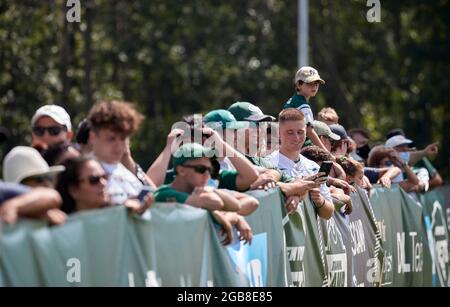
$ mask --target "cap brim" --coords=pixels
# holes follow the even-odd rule
[[[265,121],[272,122],[275,120],[275,117],[268,115],[252,115],[246,118],[245,119],[245,120],[255,122],[261,122]]]
[[[61,165],[57,166],[53,166],[48,168],[50,169],[47,171],[41,172],[43,171],[32,172],[25,174],[17,178],[17,182],[20,182],[27,178],[37,176],[52,176],[62,172],[65,170],[65,167]]]
[[[337,141],[341,140],[341,137],[338,135],[332,132],[327,136],[330,138],[335,141]]]
[[[238,121],[234,122],[231,122],[227,123],[225,129],[245,129],[249,127],[249,123],[244,121]]]
[[[316,81],[320,81],[320,83],[324,85],[326,82],[322,79],[320,77],[314,76],[313,77],[309,77],[304,80],[305,83],[311,83]]]

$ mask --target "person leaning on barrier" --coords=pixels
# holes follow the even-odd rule
[[[57,209],[60,208],[62,201],[61,197],[58,192],[53,189],[42,187],[32,188],[16,183],[7,183],[0,180],[0,221],[10,224],[15,224],[18,218],[24,218],[43,219],[47,220],[52,224],[62,224],[65,220],[65,215]]]
[[[108,193],[107,187],[108,177],[106,173],[99,162],[91,156],[81,156],[66,160],[64,164],[66,170],[58,175],[56,188],[63,200],[62,209],[66,214],[70,214],[81,211],[98,209],[107,207],[118,204],[111,203],[111,198]],[[153,204],[154,200],[153,194],[149,193],[142,202],[135,199],[128,199],[122,204],[135,213],[142,214]]]
[[[346,173],[346,181],[350,184],[355,185],[367,191],[369,198],[371,192],[372,186],[370,182],[364,174],[364,166],[357,161],[349,157],[343,156],[338,158],[338,162],[342,167]],[[386,187],[390,187],[390,181],[386,180],[381,181]]]
[[[135,108],[132,104],[121,101],[101,101],[93,106],[88,115],[88,119],[91,125],[89,135],[89,142],[91,143],[94,156],[97,158],[108,175],[108,192],[111,197],[112,202],[116,204],[123,204],[127,199],[134,198],[138,195],[145,186],[157,189],[152,180],[142,171],[137,166],[132,159],[129,150],[129,139],[138,129],[143,119],[143,117]],[[124,156],[128,163],[128,168],[123,164]]]
[[[263,155],[263,150],[264,144],[260,144],[260,140],[264,141],[267,138],[261,138],[259,133],[265,133],[261,130],[260,124],[264,127],[265,124],[270,123],[275,119],[274,117],[263,113],[260,108],[248,102],[237,102],[230,106],[228,110],[235,116],[236,120],[248,122],[250,124],[245,131],[245,144],[243,153],[246,157],[254,166],[258,172],[258,178],[250,187],[251,190],[260,189],[267,190],[278,186],[286,198],[285,206],[288,213],[292,213],[296,211],[301,200],[307,196],[309,187],[312,183],[299,179],[295,179],[283,172],[274,164]],[[240,148],[236,142],[235,143],[236,149]]]
[[[306,135],[306,126],[304,114],[298,110],[293,108],[283,109],[279,116],[280,144],[280,150],[274,152],[268,157],[272,162],[289,175],[296,178],[310,182],[309,191],[312,200],[320,217],[326,219],[330,219],[334,211],[334,207],[329,189],[326,184],[327,178],[324,173],[318,173],[319,169],[318,164],[304,157],[300,153],[305,141]]]
[[[316,162],[320,167],[324,161],[329,161],[333,162],[333,167],[332,167],[327,179],[327,185],[329,186],[331,195],[334,203],[336,199],[341,204],[345,205],[343,213],[348,214],[352,213],[352,204],[351,200],[350,193],[356,192],[356,189],[345,180],[346,176],[344,169],[337,163],[332,161],[332,155],[321,148],[317,146],[313,145],[314,146],[309,146],[302,149],[301,155],[312,161]],[[341,179],[343,176],[344,180]]]
[[[443,184],[443,180],[439,173],[430,162],[427,157],[437,155],[438,151],[437,143],[428,145],[425,149],[417,151],[411,148],[414,144],[413,140],[406,139],[401,129],[398,134],[394,135],[386,141],[386,146],[394,148],[399,153],[400,157],[412,167],[412,169],[423,183],[423,187],[425,191],[429,188],[433,188]],[[392,134],[396,132],[391,132]]]
[[[43,187],[54,188],[54,176],[64,170],[64,166],[52,166],[50,167],[35,148],[24,146],[17,146],[12,149],[5,157],[3,161],[3,177],[6,182],[20,183],[32,187]]]
[[[257,173],[253,168],[251,164],[245,157],[224,141],[222,137],[217,132],[210,128],[204,126],[201,116],[189,116],[182,122],[175,124],[175,129],[171,132],[172,138],[168,142],[165,149],[149,169],[147,174],[151,175],[155,173],[166,173],[164,183],[167,184],[171,183],[176,175],[174,169],[168,170],[169,162],[168,156],[181,144],[198,143],[214,146],[215,151],[219,158],[227,158],[234,164],[234,169],[222,169],[219,167],[215,178],[209,181],[209,185],[223,189],[243,192],[248,190],[251,185],[257,178]],[[177,129],[179,127],[184,129]]]
[[[401,173],[396,177],[392,180],[392,183],[398,183],[402,189],[408,192],[416,191],[417,187],[420,183],[419,179],[417,177],[408,165],[407,163],[402,160],[397,152],[393,148],[389,148],[383,145],[378,145],[373,147],[369,154],[368,163],[368,167],[383,168],[388,168],[397,167],[404,173]]]
[[[236,225],[243,239],[247,241],[251,241],[251,232],[248,231],[249,226],[240,214],[237,213],[241,212],[241,205],[238,200],[228,191],[215,188],[208,186],[208,182],[211,178],[211,174],[213,170],[212,158],[216,154],[213,150],[206,148],[202,145],[197,143],[188,143],[180,147],[174,154],[172,160],[176,176],[171,184],[159,187],[155,193],[155,200],[158,202],[169,202],[185,204],[211,211],[213,216],[222,226],[227,235],[224,244],[228,244],[232,239],[231,230],[230,225]]]

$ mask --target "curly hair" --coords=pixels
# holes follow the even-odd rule
[[[379,145],[372,148],[372,149],[369,154],[367,163],[369,167],[382,167],[381,162],[384,158],[389,157],[393,150],[394,149],[386,147],[383,145]]]
[[[302,149],[301,154],[305,157],[315,162],[331,161],[334,159],[333,158],[330,153],[329,153],[323,149],[317,146],[313,145],[314,146],[309,146]]]
[[[339,122],[339,117],[337,113],[334,108],[328,107],[327,108],[323,108],[318,114],[318,120],[325,122],[332,122],[336,124]]]
[[[349,176],[355,176],[358,170],[359,171],[363,171],[364,169],[363,165],[355,160],[351,158],[345,157],[347,156],[343,156],[337,159],[337,163],[344,169],[345,173]]]
[[[87,117],[91,125],[91,128],[95,131],[102,129],[109,129],[122,135],[129,136],[137,131],[144,118],[142,114],[139,113],[131,103],[113,100],[111,101],[102,101],[94,105],[90,111]]]

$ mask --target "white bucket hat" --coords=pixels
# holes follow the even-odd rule
[[[54,166],[50,167],[37,150],[31,147],[21,146],[17,146],[10,151],[5,157],[3,163],[3,179],[7,182],[12,182],[19,183],[28,177],[44,175],[52,176],[65,170],[65,166]]]

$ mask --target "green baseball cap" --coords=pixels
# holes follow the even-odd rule
[[[196,143],[190,143],[182,145],[173,155],[172,160],[174,170],[178,166],[185,164],[187,161],[192,160],[198,159],[203,157],[212,158],[215,156],[215,150],[205,147],[200,144]]]
[[[221,109],[217,109],[219,110],[214,110],[205,115],[203,119],[204,123],[209,127],[213,129],[243,129],[249,126],[247,122],[237,121],[233,114],[227,110]]]
[[[253,122],[274,121],[275,117],[268,115],[264,114],[259,107],[252,104],[248,102],[236,102],[228,108],[228,111],[231,112],[238,121],[248,121]]]

